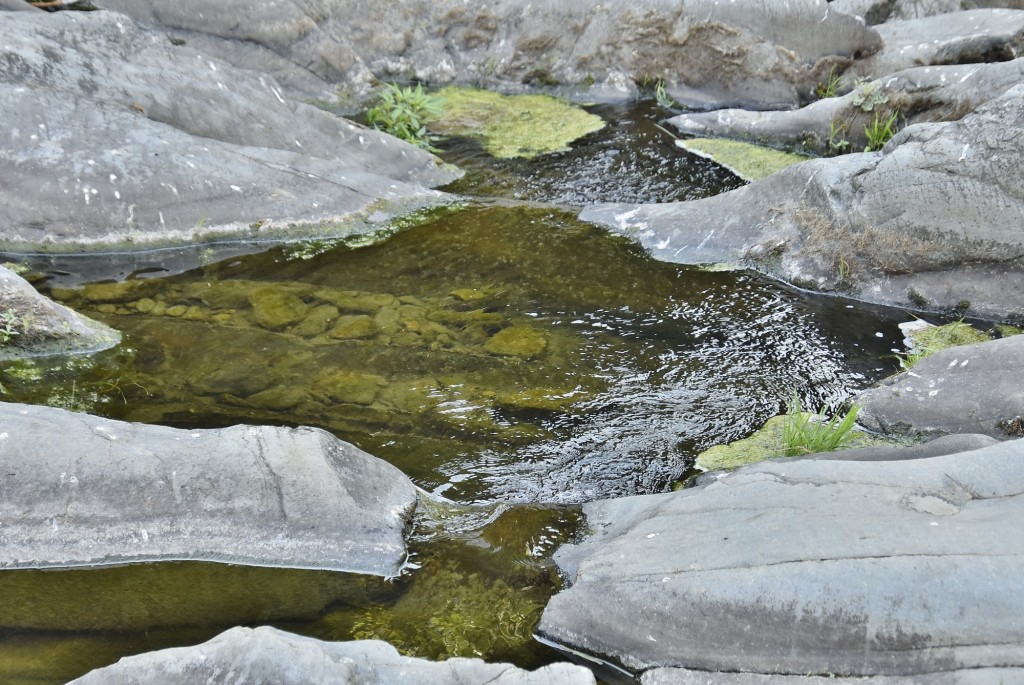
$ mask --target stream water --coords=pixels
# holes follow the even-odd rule
[[[559,583],[549,552],[576,532],[580,517],[576,504],[598,498],[665,491],[687,475],[699,450],[748,435],[797,393],[808,406],[840,400],[895,369],[902,313],[808,295],[744,272],[708,271],[655,262],[635,245],[578,221],[566,208],[481,201],[433,215],[377,244],[303,243],[222,259],[176,274],[157,267],[173,254],[31,260],[42,291],[125,332],[121,347],[90,357],[36,359],[0,365],[0,379],[9,401],[54,405],[126,420],[193,428],[248,423],[319,426],[398,466],[424,489],[471,508],[438,524],[438,516],[423,519],[412,542],[418,569],[393,583],[333,573],[181,563],[94,570],[5,572],[0,579],[0,682],[59,683],[128,653],[201,641],[232,625],[269,624],[331,640],[378,636],[413,654],[437,658],[465,654],[534,667],[557,657],[529,637],[544,605]],[[603,110],[619,123],[570,152],[547,160],[548,173],[519,161],[487,166],[469,143],[452,143],[449,155],[474,169],[459,190],[568,204],[601,199],[671,199],[718,192],[736,180],[668,146],[652,152],[650,111]],[[629,183],[650,165],[670,171],[645,185]]]

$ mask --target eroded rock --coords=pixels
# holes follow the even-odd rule
[[[416,489],[399,470],[318,429],[239,426],[217,430],[184,430],[119,422],[52,408],[0,403],[3,432],[0,436],[0,543],[5,551],[0,568],[37,568],[106,565],[140,561],[189,559],[257,565],[335,570],[384,576],[395,576],[405,559],[404,533],[416,501]]]
[[[401,656],[394,647],[382,641],[325,642],[284,632],[270,627],[254,628],[234,628],[199,646],[170,649],[124,658],[115,665],[96,670],[73,681],[74,685],[190,685],[198,681],[219,682],[230,674],[243,674],[247,682],[305,685],[311,682],[328,682],[349,685],[391,685],[396,682],[411,685],[592,685],[596,680],[586,668],[563,663],[548,665],[530,673],[509,664],[488,664],[479,659],[455,658],[440,662]]]

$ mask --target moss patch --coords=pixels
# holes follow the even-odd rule
[[[703,471],[736,468],[743,465],[782,457],[782,438],[783,426],[788,419],[784,415],[771,418],[759,430],[749,437],[723,445],[714,446],[698,455],[695,462],[695,467]],[[854,436],[845,448],[876,446],[897,444],[894,441],[854,429]]]
[[[521,95],[507,96],[485,90],[449,87],[441,90],[439,94],[444,100],[442,117],[430,124],[431,131],[443,135],[465,136],[479,139],[487,152],[499,159],[518,157],[530,158],[545,154],[567,150],[570,142],[605,127],[602,119],[568,103],[553,97],[542,95]]]
[[[677,145],[696,155],[712,160],[728,169],[744,180],[752,181],[764,178],[795,164],[805,161],[810,158],[749,143],[723,139],[695,138],[675,141]]]
[[[904,368],[909,368],[922,359],[944,349],[951,347],[989,341],[993,338],[990,333],[979,330],[962,321],[958,321],[940,326],[930,326],[919,328],[910,332],[909,337],[913,344],[908,352],[902,356]]]

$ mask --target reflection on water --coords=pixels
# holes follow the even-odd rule
[[[480,206],[442,217],[369,248],[284,248],[218,263],[176,276],[53,289],[54,296],[126,332],[127,346],[92,359],[5,365],[0,380],[17,401],[65,405],[127,420],[195,427],[251,422],[318,425],[399,466],[422,487],[460,502],[571,502],[663,490],[684,473],[699,450],[749,434],[797,392],[811,405],[843,398],[895,367],[895,359],[882,360],[899,336],[891,314],[781,289],[751,274],[705,272],[656,262],[627,242],[551,210]]]

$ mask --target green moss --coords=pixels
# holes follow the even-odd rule
[[[723,139],[696,138],[685,140],[678,140],[677,145],[695,154],[712,160],[725,167],[745,180],[751,181],[764,178],[795,164],[806,161],[807,157],[748,143]]]
[[[543,352],[547,346],[547,337],[539,330],[525,326],[514,326],[500,331],[484,343],[484,350],[489,353],[502,356],[513,356],[528,359],[535,358]]]
[[[714,446],[698,455],[695,462],[695,468],[705,471],[736,468],[743,465],[783,457],[783,427],[787,421],[787,416],[777,416],[768,420],[759,430],[749,437],[723,445]],[[855,434],[846,447],[864,447],[895,444],[893,441],[855,429]]]
[[[438,93],[444,100],[442,117],[430,125],[431,130],[442,135],[466,136],[479,139],[487,151],[496,158],[531,157],[566,150],[571,142],[604,127],[602,119],[554,97],[542,95],[521,95],[507,96],[484,90],[449,87]]]
[[[998,324],[994,327],[1002,338],[1009,337],[1024,333],[1024,329],[1019,327],[1006,324]]]
[[[917,329],[911,332],[909,336],[913,343],[910,350],[902,356],[903,366],[908,369],[922,359],[939,351],[950,347],[988,341],[992,339],[991,333],[976,329],[963,321],[959,321],[939,326],[929,326]]]

